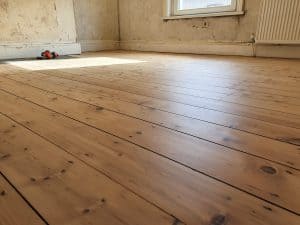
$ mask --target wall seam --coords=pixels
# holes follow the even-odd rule
[[[117,9],[118,23],[118,35],[119,49],[121,49],[121,30],[120,15],[121,11],[120,10],[120,0],[117,0]]]

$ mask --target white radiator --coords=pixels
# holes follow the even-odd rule
[[[262,0],[261,5],[260,16],[256,38],[256,43],[273,44],[300,44],[300,0]]]

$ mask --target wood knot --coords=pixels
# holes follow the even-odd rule
[[[96,109],[96,111],[101,111],[105,108],[98,106],[97,106]]]
[[[272,174],[276,174],[276,172],[277,172],[275,168],[268,166],[263,166],[262,165],[261,170],[266,173],[274,175]]]
[[[289,161],[286,162],[286,163],[292,166],[294,166],[294,163],[293,163]]]
[[[4,130],[3,132],[4,134],[8,134],[12,131],[8,129],[6,130]]]
[[[271,196],[274,197],[279,198],[280,196],[278,194],[274,193],[270,193]]]
[[[8,154],[6,154],[1,157],[2,159],[6,159],[10,157],[12,155]]]
[[[153,111],[157,110],[156,109],[152,107],[148,107],[149,110]]]
[[[263,206],[263,208],[269,211],[272,211],[272,208],[267,206]]]
[[[42,179],[44,180],[48,180],[52,179],[48,176],[47,176]]]
[[[226,200],[231,201],[232,199],[232,197],[228,196],[227,195]]]
[[[141,131],[137,131],[136,134],[141,135],[143,133]]]
[[[226,216],[220,214],[215,216],[214,216],[211,221],[210,224],[211,225],[225,225],[226,223]]]
[[[4,190],[0,192],[0,194],[1,196],[5,196],[6,194],[6,190],[5,192]]]
[[[82,211],[84,215],[85,214],[86,214],[90,212],[90,209],[87,208]]]
[[[179,219],[175,217],[173,222],[172,225],[179,225],[183,223],[179,220]]]
[[[231,140],[232,139],[228,137],[224,137],[223,140],[225,142],[230,142]]]

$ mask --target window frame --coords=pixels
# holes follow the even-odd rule
[[[232,5],[230,6],[218,7],[202,8],[194,9],[178,10],[179,6],[179,0],[165,0],[165,12],[164,19],[168,20],[169,19],[193,18],[196,17],[208,17],[225,16],[242,15],[244,14],[243,7],[244,0],[232,0],[234,1]]]

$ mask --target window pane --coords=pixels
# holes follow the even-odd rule
[[[195,9],[199,8],[203,8],[216,7],[229,6],[232,4],[232,0],[179,0],[179,10]]]

